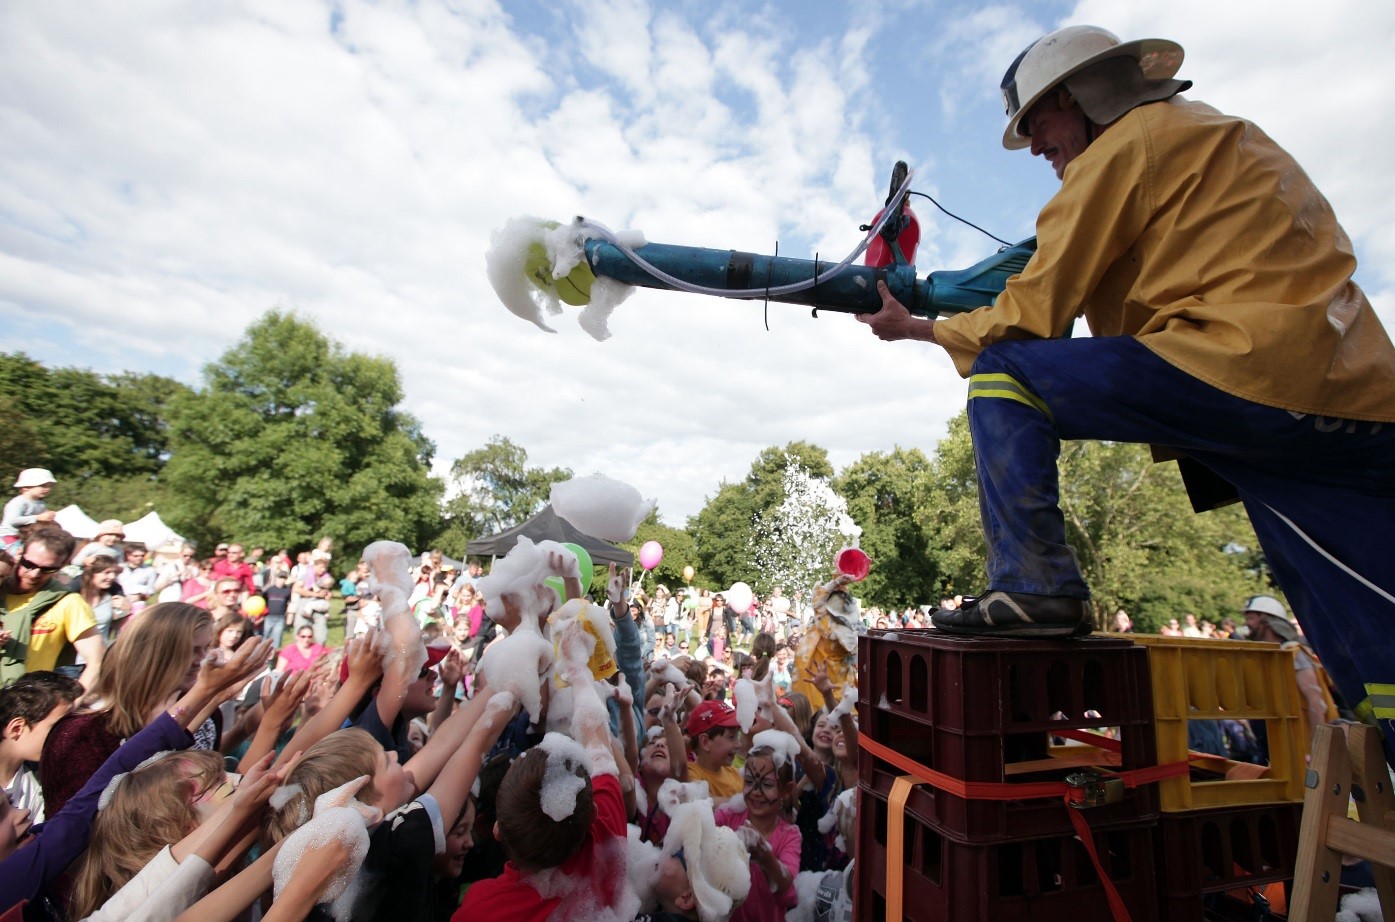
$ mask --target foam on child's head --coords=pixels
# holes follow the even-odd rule
[[[555,821],[560,822],[573,814],[576,808],[578,794],[589,785],[586,777],[589,760],[584,748],[574,740],[560,733],[548,733],[539,746],[547,755],[547,765],[540,796],[541,810]]]
[[[700,920],[711,922],[728,918],[733,909],[748,895],[751,886],[749,853],[733,830],[715,825],[711,799],[678,805],[671,816],[671,823],[664,840],[663,853],[665,857],[674,856],[681,848],[691,888],[695,897]]]

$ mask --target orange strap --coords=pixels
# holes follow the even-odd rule
[[[895,779],[888,799],[889,817],[887,832],[887,849],[888,861],[886,869],[887,878],[886,911],[885,919],[902,919],[903,883],[904,831],[903,817],[905,804],[913,786],[912,776],[904,775]],[[896,860],[890,860],[893,855]]]
[[[901,870],[904,860],[904,843],[902,837],[905,801],[911,787],[909,778],[968,800],[1012,801],[1060,797],[1067,806],[1072,825],[1089,856],[1099,879],[1104,887],[1115,922],[1132,922],[1122,898],[1101,863],[1084,812],[1072,806],[1081,795],[1081,790],[1064,782],[1041,782],[1022,784],[998,782],[970,782],[938,772],[858,732],[858,742],[862,748],[906,773],[893,784],[893,798],[888,800],[887,884],[888,918],[899,918],[891,912],[892,899],[900,909],[902,883]],[[1130,788],[1187,773],[1189,769],[1187,761],[1111,774],[1121,779]],[[899,800],[895,799],[899,785],[904,789]],[[897,869],[893,878],[892,867]]]

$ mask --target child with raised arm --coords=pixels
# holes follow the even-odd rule
[[[559,642],[562,658],[558,671],[575,690],[572,738],[549,732],[541,744],[518,758],[507,773],[497,795],[495,833],[508,858],[502,876],[472,884],[452,922],[483,920],[566,920],[633,919],[639,906],[626,881],[627,839],[626,812],[608,727],[609,719],[586,663],[592,647],[579,651],[581,628],[574,622]]]

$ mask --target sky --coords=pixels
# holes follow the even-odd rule
[[[1395,4],[1282,0],[980,4],[919,0],[770,2],[269,0],[49,0],[0,4],[0,350],[25,352],[49,365],[166,374],[190,384],[267,309],[293,310],[351,350],[391,356],[402,374],[407,408],[437,446],[436,471],[500,433],[525,447],[532,465],[606,473],[657,499],[662,518],[679,526],[768,446],[803,439],[825,447],[836,467],[896,446],[932,449],[964,402],[965,386],[941,351],[925,344],[880,342],[851,318],[790,305],[754,303],[640,289],[613,314],[610,340],[597,344],[564,314],[550,336],[506,312],[490,289],[483,264],[493,231],[520,214],[565,220],[579,214],[657,242],[822,258],[846,255],[883,201],[892,163],[903,158],[916,170],[914,187],[1003,238],[1023,239],[1058,184],[1046,162],[1002,148],[999,82],[1006,67],[1033,38],[1065,24],[1097,23],[1126,38],[1168,37],[1184,45],[1191,97],[1253,120],[1293,153],[1334,205],[1358,252],[1360,281],[1389,329],[1395,326],[1395,181],[1388,166],[1395,125]],[[993,253],[997,244],[920,203],[919,271],[964,267]]]

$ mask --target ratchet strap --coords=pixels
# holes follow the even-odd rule
[[[1059,798],[1065,803],[1076,833],[1087,852],[1106,894],[1115,922],[1130,922],[1131,918],[1121,897],[1101,862],[1083,808],[1104,803],[1102,792],[1105,782],[1132,788],[1189,773],[1189,763],[1184,761],[1103,775],[1094,772],[1072,775],[1070,780],[1032,783],[976,782],[962,780],[931,769],[859,732],[858,743],[863,749],[905,773],[894,781],[888,804],[886,875],[887,919],[901,918],[903,905],[904,821],[905,804],[914,785],[925,784],[967,800],[1012,801]],[[1117,740],[1084,731],[1052,730],[1053,734],[1115,752],[1122,748]]]

